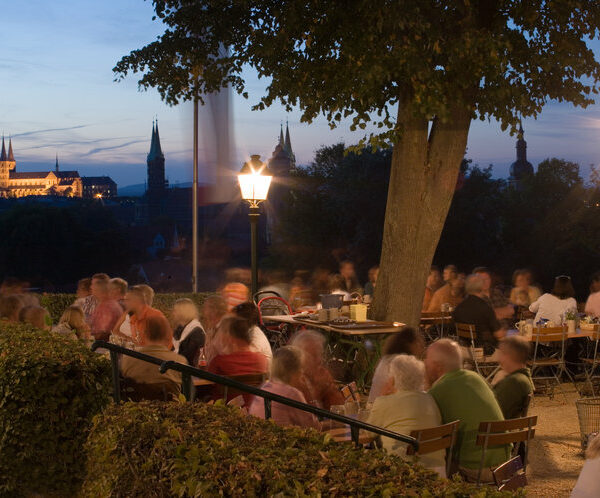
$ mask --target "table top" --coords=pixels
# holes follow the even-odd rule
[[[325,433],[330,435],[335,442],[352,442],[350,426],[345,425],[342,427],[337,427],[324,431]],[[369,443],[376,439],[376,434],[370,433],[362,429],[359,433],[359,444],[365,445]]]
[[[595,332],[591,330],[585,330],[577,329],[575,333],[568,333],[567,336],[568,339],[585,338],[590,338],[594,336]],[[532,336],[526,338],[531,342],[535,342],[536,338],[536,332],[535,329]],[[543,332],[540,336],[540,342],[543,342]],[[556,333],[551,335],[557,335]]]
[[[296,320],[293,315],[275,315],[273,316],[264,317],[271,321],[296,325],[304,325],[320,329],[345,335],[353,336],[396,333],[400,332],[405,324],[396,322],[398,324],[391,327],[354,328],[349,329],[309,320]],[[367,322],[372,322],[372,320],[367,320]]]

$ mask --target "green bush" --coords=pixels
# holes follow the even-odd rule
[[[40,296],[40,305],[48,310],[52,319],[55,324],[59,321],[60,317],[66,308],[72,304],[77,297],[73,294],[45,294]],[[206,298],[213,293],[166,293],[164,294],[156,294],[154,300],[153,306],[161,311],[168,316],[176,300],[182,298],[190,298],[200,307]]]
[[[84,445],[93,417],[109,403],[111,390],[110,363],[103,357],[91,351],[83,344],[60,335],[35,329],[31,327],[0,322],[0,496],[25,496],[36,493],[66,496],[73,494],[81,483],[85,470]]]
[[[86,497],[110,497],[277,496],[398,496],[430,496],[459,497],[514,496],[509,493],[500,493],[489,487],[478,489],[459,480],[454,481],[439,479],[435,473],[378,450],[356,449],[351,443],[335,443],[329,437],[311,429],[282,428],[269,421],[246,416],[237,408],[196,403],[175,403],[144,402],[112,406],[96,418],[87,442],[87,475],[81,494]]]

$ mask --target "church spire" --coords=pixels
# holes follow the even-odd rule
[[[158,125],[157,121],[154,121],[153,124],[150,151],[148,155],[148,161],[156,158],[164,158],[161,147],[159,134]]]
[[[8,161],[12,161],[13,162],[15,161],[13,151],[12,144],[12,140],[13,139],[9,138],[9,142],[8,157]]]
[[[280,131],[279,144],[283,149],[285,145],[285,143],[283,131],[283,126],[281,122],[280,127]]]
[[[288,154],[291,157],[293,154],[290,136],[289,129],[289,125],[286,119],[286,131],[284,149]]]
[[[55,168],[55,172],[58,173],[59,171],[59,164],[58,159],[58,155],[56,152],[56,159]]]
[[[521,161],[526,162],[527,160],[527,153],[526,151],[527,147],[527,143],[524,139],[524,132],[521,123],[518,132],[518,138],[516,146],[517,152],[517,161]]]
[[[4,135],[2,138],[2,146],[0,154],[0,161],[6,161],[7,159]]]

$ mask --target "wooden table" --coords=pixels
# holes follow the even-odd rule
[[[346,425],[340,427],[336,427],[324,431],[325,433],[330,435],[335,442],[352,442],[350,426]],[[359,444],[364,445],[368,444],[376,439],[377,435],[369,432],[365,430],[360,430],[359,435]],[[327,420],[322,423],[326,424]]]
[[[352,336],[358,336],[396,333],[400,332],[405,323],[395,322],[394,326],[388,327],[383,327],[347,328],[343,326],[329,325],[331,324],[311,320],[301,319],[297,319],[292,315],[277,315],[265,317],[266,320],[280,323],[284,323],[296,326],[304,326],[321,329],[330,332],[335,332],[343,335]],[[368,319],[366,323],[374,321]]]
[[[596,332],[592,330],[583,330],[577,329],[575,333],[567,333],[567,339],[588,338],[593,337]],[[536,342],[536,332],[535,330],[531,337],[526,338],[531,342]],[[544,342],[543,339],[543,332],[540,336],[540,342]],[[556,333],[553,333],[549,335],[560,335]]]

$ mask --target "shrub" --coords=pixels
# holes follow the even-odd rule
[[[41,306],[45,308],[49,313],[54,324],[58,323],[61,316],[67,307],[69,307],[76,299],[76,294],[68,294],[60,293],[58,294],[44,294],[39,297]]]
[[[81,483],[85,469],[83,447],[94,415],[100,412],[110,401],[110,364],[105,358],[91,351],[83,344],[60,335],[35,329],[29,326],[0,322],[0,496],[25,496],[36,493],[67,496],[73,493]]]
[[[112,406],[96,418],[87,442],[87,477],[82,489],[82,496],[94,497],[245,496],[360,496],[364,495],[385,496],[512,496],[487,487],[478,489],[461,481],[441,480],[435,473],[378,450],[356,449],[351,443],[334,443],[329,437],[311,429],[283,428],[271,422],[243,415],[239,409],[224,406],[195,403],[175,403],[144,402]]]

